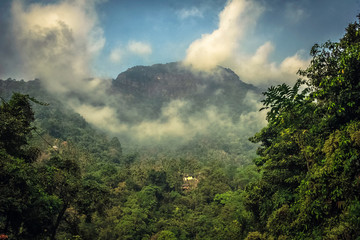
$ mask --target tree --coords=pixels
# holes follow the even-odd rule
[[[1,98],[2,102],[0,109],[0,122],[2,123],[0,126],[0,148],[5,150],[11,156],[23,158],[30,162],[35,160],[37,156],[38,152],[33,149],[28,149],[28,138],[30,135],[33,128],[31,124],[34,120],[34,114],[30,102],[31,101],[38,103],[40,103],[27,95],[23,95],[15,92],[8,102]]]
[[[262,143],[257,153],[259,157],[255,162],[262,174],[261,180],[247,187],[247,206],[258,220],[257,232],[249,234],[249,238],[255,236],[299,239],[310,238],[343,239],[353,239],[360,234],[359,230],[360,204],[359,200],[360,152],[358,137],[360,133],[360,25],[356,22],[349,25],[343,38],[338,42],[327,42],[321,45],[317,44],[311,49],[312,60],[308,68],[298,72],[304,79],[297,82],[292,88],[284,84],[270,88],[265,93],[264,108],[269,110],[267,115],[268,125],[253,137],[251,141]],[[305,89],[300,91],[301,86]]]
[[[7,234],[11,238],[35,239],[41,236],[46,236],[51,227],[51,216],[58,210],[59,203],[58,199],[46,193],[39,179],[39,173],[32,163],[33,163],[37,156],[38,150],[28,146],[28,139],[33,128],[31,124],[34,119],[34,114],[31,107],[30,101],[38,102],[27,95],[15,93],[8,102],[2,99],[2,103],[0,107],[0,120],[2,123],[0,126],[0,224],[0,231]]]

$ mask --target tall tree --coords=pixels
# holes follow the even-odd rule
[[[250,140],[261,143],[258,153],[259,157],[255,162],[262,173],[262,178],[256,183],[249,186],[247,190],[247,206],[254,214],[258,221],[257,232],[250,233],[247,239],[279,237],[293,239],[317,238],[336,239],[354,239],[359,236],[360,216],[359,186],[360,166],[360,29],[359,22],[355,22],[349,25],[343,38],[338,42],[327,42],[321,45],[316,44],[311,50],[312,60],[309,67],[305,70],[298,72],[304,79],[298,81],[292,89],[285,84],[269,88],[265,94],[264,107],[269,110],[267,115],[268,125]],[[304,90],[300,91],[302,85]]]
[[[28,138],[33,128],[31,124],[34,119],[34,114],[32,110],[30,101],[36,101],[27,95],[15,93],[8,102],[3,100],[0,109],[0,119],[1,123],[0,128],[0,231],[15,239],[35,239],[41,236],[46,236],[47,232],[51,229],[51,216],[56,212],[59,201],[45,192],[39,179],[37,169],[33,166],[32,162],[36,159],[38,151],[28,146]]]

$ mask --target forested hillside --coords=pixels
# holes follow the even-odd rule
[[[43,86],[40,80],[26,81],[0,80],[0,94],[3,99],[2,115],[6,121],[3,127],[3,137],[8,140],[14,135],[21,134],[24,139],[18,147],[22,149],[31,149],[33,155],[14,155],[4,148],[3,176],[4,181],[2,198],[4,203],[2,206],[1,231],[12,238],[23,239],[162,239],[185,239],[214,237],[227,239],[244,238],[247,231],[236,227],[248,218],[249,213],[238,208],[242,203],[243,196],[238,190],[244,188],[247,183],[259,176],[251,162],[254,146],[249,142],[240,140],[249,136],[236,136],[233,131],[240,115],[253,109],[243,103],[247,92],[256,89],[241,82],[233,72],[221,69],[213,76],[197,76],[197,83],[189,71],[178,72],[176,64],[149,66],[145,74],[168,74],[157,89],[169,87],[168,82],[179,80],[193,82],[192,88],[185,91],[173,89],[173,93],[180,93],[184,96],[175,96],[162,91],[161,97],[152,93],[143,97],[141,89],[127,89],[129,85],[119,87],[115,85],[109,90],[109,94],[118,98],[121,104],[129,97],[128,105],[132,105],[140,112],[147,111],[151,113],[161,112],[162,105],[185,98],[192,100],[191,109],[181,113],[183,118],[200,114],[204,108],[213,107],[223,111],[224,121],[228,121],[230,128],[223,133],[224,128],[215,126],[183,141],[176,138],[170,138],[170,142],[156,140],[153,144],[132,141],[124,143],[125,139],[97,129],[55,95],[50,94]],[[137,119],[121,119],[132,124],[160,116],[150,116],[145,113]],[[147,82],[143,71],[139,71],[140,77],[131,80],[143,82],[142,84],[154,84],[151,80]],[[24,129],[16,123],[17,116],[22,116],[19,120],[27,122],[28,129]],[[234,108],[233,119],[228,117],[229,107]],[[7,126],[16,126],[9,135]],[[211,232],[207,231],[210,226],[217,226]],[[202,80],[202,92],[197,89]],[[237,130],[249,134],[250,130]],[[37,228],[33,229],[32,224],[37,224]],[[224,101],[216,102],[221,97]],[[23,116],[23,111],[29,114]]]
[[[167,237],[185,239],[210,236],[224,238],[244,237],[245,231],[237,228],[239,221],[246,221],[249,213],[238,208],[242,205],[242,196],[238,189],[242,189],[251,179],[255,179],[258,175],[253,167],[242,166],[223,151],[201,149],[201,143],[174,151],[154,149],[152,154],[139,152],[123,155],[120,143],[116,138],[110,139],[92,128],[78,115],[63,107],[56,100],[49,105],[39,103],[26,95],[15,94],[9,101],[3,100],[1,115],[4,122],[1,133],[3,144],[11,140],[12,146],[4,145],[2,155],[1,220],[1,230],[12,238],[21,239],[71,239],[75,238],[88,239],[171,239]],[[32,109],[42,109],[33,123],[34,117]],[[26,84],[7,80],[5,84]],[[211,233],[207,232],[209,226],[217,226]],[[25,152],[18,156],[19,149]],[[36,81],[25,83],[36,85]]]
[[[0,239],[219,239],[357,239],[360,233],[360,100],[360,24],[357,22],[349,25],[343,38],[338,42],[327,42],[321,45],[316,44],[311,50],[312,61],[307,69],[299,71],[300,78],[294,86],[282,85],[271,87],[264,93],[262,112],[267,114],[267,125],[247,142],[242,141],[254,129],[244,123],[253,120],[252,108],[258,105],[249,105],[258,90],[244,83],[229,69],[219,68],[214,75],[196,74],[180,68],[175,63],[148,67],[135,67],[119,75],[108,90],[109,99],[91,103],[101,107],[110,102],[112,107],[118,107],[117,120],[127,126],[111,132],[90,123],[62,98],[51,94],[43,87],[40,80],[28,81],[0,80],[0,113]],[[158,126],[168,126],[168,130],[161,136],[149,131]],[[175,121],[178,126],[189,126],[190,130],[182,128],[175,135],[171,124]],[[146,141],[138,133],[148,134]],[[251,151],[258,146],[257,157]],[[151,128],[138,128],[145,123]],[[185,83],[179,86],[175,78]],[[127,102],[126,108],[120,108]]]
[[[359,239],[360,233],[360,185],[360,69],[360,26],[358,22],[349,25],[343,38],[338,42],[327,42],[320,45],[316,43],[311,50],[312,60],[308,69],[298,72],[302,78],[292,88],[285,84],[271,88],[265,93],[264,108],[269,110],[267,115],[268,125],[252,138],[252,142],[260,142],[261,146],[258,150],[259,157],[254,161],[263,175],[260,180],[247,186],[246,206],[252,213],[256,223],[254,227],[258,231],[249,233],[248,239]]]

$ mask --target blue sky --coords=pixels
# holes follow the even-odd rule
[[[130,113],[136,116],[142,114],[123,104],[119,110],[118,98],[109,96],[108,89],[112,85],[110,79],[116,78],[118,74],[135,65],[148,65],[178,61],[195,70],[211,71],[219,65],[230,68],[238,74],[241,80],[264,89],[270,86],[283,83],[292,84],[297,80],[296,72],[307,67],[310,60],[308,53],[313,44],[341,38],[347,25],[356,20],[356,16],[360,11],[360,0],[200,0],[27,0],[0,0],[0,79],[11,78],[29,80],[38,78],[48,91],[85,118],[91,124],[114,134],[126,133],[140,140],[145,137],[153,141],[168,136],[191,136],[204,131],[211,125],[232,126],[239,132],[238,136],[247,136],[250,130],[258,129],[265,124],[265,112],[257,111],[261,106],[256,97],[248,94],[245,99],[252,110],[239,118],[239,123],[234,125],[230,117],[224,116],[212,108],[203,109],[203,114],[196,114],[184,122],[178,113],[191,102],[175,100],[162,108],[162,117],[153,121],[146,121],[136,125],[129,125],[117,119],[118,112]]]
[[[146,41],[154,47],[153,57],[149,61],[153,63],[180,60],[185,57],[186,48],[203,34],[210,33],[216,29],[219,21],[218,15],[223,9],[227,1],[222,0],[214,1],[199,1],[155,0],[121,1],[112,0],[99,5],[99,14],[108,42],[105,49],[117,44],[123,44],[131,40]],[[274,41],[279,47],[278,51],[279,57],[273,57],[279,59],[295,52],[300,49],[308,50],[316,42],[321,42],[331,39],[336,40],[341,37],[347,24],[354,21],[360,10],[360,0],[347,0],[343,1],[335,0],[299,1],[269,0],[271,1],[258,1],[266,9],[259,18],[257,25],[251,34],[249,42],[255,42],[249,46],[255,48],[264,41]],[[287,13],[291,9],[300,12],[290,22]],[[181,17],[181,12],[194,10],[199,10],[185,17]]]
[[[98,12],[107,40],[101,60],[106,62],[113,46],[125,47],[129,41],[139,41],[149,44],[152,49],[152,53],[146,56],[128,56],[117,63],[111,62],[104,68],[99,64],[98,70],[102,73],[109,73],[113,76],[129,67],[136,65],[146,65],[181,60],[185,58],[187,49],[192,42],[200,38],[202,34],[210,33],[217,29],[219,22],[219,14],[224,8],[227,2],[223,0],[214,1],[188,0],[184,1],[164,0],[151,1],[147,0],[131,1],[122,0],[118,1],[108,1],[99,5]],[[330,39],[336,41],[342,36],[348,23],[355,21],[357,15],[360,11],[360,1],[356,0],[341,1],[337,0],[297,1],[272,0],[268,1],[256,1],[264,8],[253,28],[247,31],[247,37],[241,40],[246,46],[246,52],[254,52],[260,46],[270,40],[275,48],[274,52],[269,56],[269,60],[275,61],[279,63],[285,58],[292,55],[301,50],[306,57],[312,45],[317,42],[323,42]]]
[[[63,60],[55,65],[62,66],[67,62],[85,69],[83,74],[101,77],[116,78],[117,74],[135,65],[149,65],[184,60],[195,67],[207,70],[216,64],[232,68],[245,81],[258,85],[275,83],[294,77],[290,74],[295,68],[307,66],[309,50],[314,43],[321,43],[327,40],[337,41],[344,33],[345,28],[349,22],[353,22],[360,11],[360,0],[290,0],[286,1],[282,0],[182,0],[78,0],[74,1],[60,0],[19,1],[3,0],[0,4],[0,22],[3,33],[0,37],[0,54],[5,57],[0,63],[0,77],[32,78],[46,75],[45,71],[39,67],[52,61]],[[47,44],[39,39],[42,34],[48,36],[51,29],[59,26],[47,24],[49,12],[57,13],[57,22],[61,21],[76,39],[61,45],[77,46],[59,51],[58,43]],[[28,59],[46,59],[29,65]],[[42,15],[47,16],[37,22],[33,19]],[[34,45],[39,49],[46,48],[46,50],[34,51]],[[47,59],[50,47],[52,59]],[[34,40],[36,30],[39,34]]]

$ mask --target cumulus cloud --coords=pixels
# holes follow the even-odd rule
[[[109,58],[110,62],[115,63],[120,63],[125,59],[135,55],[136,56],[143,58],[145,58],[152,54],[152,48],[150,44],[145,42],[132,40],[133,41],[129,41],[127,45],[123,46],[121,45],[114,48],[110,51]]]
[[[246,30],[254,25],[258,17],[263,10],[264,9],[253,1],[241,0],[229,1],[219,16],[219,23],[218,28],[210,34],[205,34],[199,39],[192,43],[187,50],[187,54],[183,64],[189,65],[199,70],[210,70],[223,63],[233,56],[234,51],[238,49],[240,41],[244,36]]]
[[[70,106],[92,124],[101,128],[107,128],[110,132],[117,123],[114,109],[110,106],[112,99],[108,98],[106,91],[112,82],[95,78],[88,79],[93,75],[92,68],[92,61],[102,49],[105,43],[105,39],[102,28],[100,27],[95,9],[96,4],[100,1],[92,0],[88,1],[82,0],[65,0],[45,5],[39,4],[24,5],[22,1],[15,0],[12,5],[13,39],[22,67],[17,70],[28,78],[39,78],[48,91]]]
[[[121,62],[122,58],[124,53],[122,48],[118,47],[117,47],[113,49],[112,49],[109,56],[110,61],[114,63],[118,63]]]
[[[183,20],[191,17],[198,17],[202,18],[203,16],[203,12],[198,9],[199,8],[193,7],[189,9],[185,9],[185,8],[178,11],[177,12],[178,17]]]
[[[139,41],[130,41],[128,44],[128,50],[132,53],[141,56],[146,56],[151,54],[152,53],[152,49],[150,44]]]
[[[254,54],[248,56],[244,55],[240,56],[232,63],[235,70],[240,78],[255,85],[264,87],[273,84],[290,83],[295,82],[297,78],[296,74],[299,69],[304,69],[308,66],[309,60],[302,57],[301,51],[292,56],[287,57],[280,63],[273,62],[269,60],[270,55],[274,52],[275,48],[271,42],[267,42],[259,47]]]
[[[196,40],[188,47],[186,56],[183,62],[185,65],[189,65],[198,70],[210,71],[218,65],[232,68],[240,77],[244,81],[261,87],[284,82],[295,82],[297,78],[296,73],[301,68],[306,68],[310,60],[302,57],[301,52],[298,52],[284,59],[279,63],[269,60],[270,55],[276,50],[272,43],[268,41],[261,45],[257,49],[253,54],[248,54],[249,50],[242,48],[245,42],[251,40],[246,38],[255,26],[264,9],[258,2],[246,0],[230,0],[219,16],[219,27],[210,34],[204,34],[201,38]],[[297,21],[304,16],[304,12],[300,8],[296,8],[292,5],[288,5],[287,10],[287,14]]]
[[[95,9],[96,1],[88,1],[79,0],[75,1],[63,1],[58,3],[45,5],[37,4],[32,4],[25,7],[21,1],[14,1],[12,7],[12,11],[14,39],[17,49],[18,56],[20,56],[23,68],[19,70],[26,76],[41,78],[49,90],[63,93],[75,89],[78,85],[83,84],[83,79],[91,76],[91,63],[94,57],[103,48],[105,41],[102,30],[98,25],[98,21]]]

